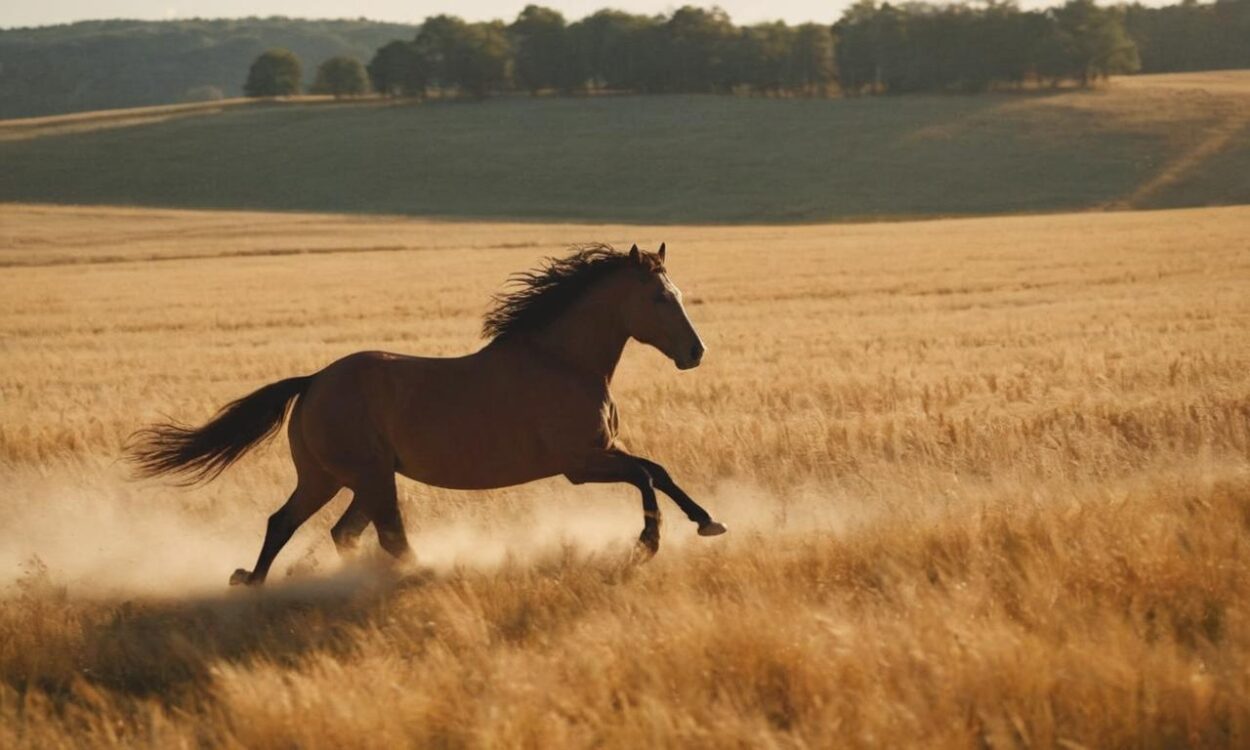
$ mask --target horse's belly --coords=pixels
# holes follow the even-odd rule
[[[513,445],[500,445],[495,441],[457,440],[444,434],[442,445],[428,445],[421,449],[402,452],[398,458],[397,471],[407,477],[429,485],[451,489],[475,490],[499,488],[528,482],[562,473],[565,468],[556,461],[535,450],[536,446],[520,441]]]
[[[525,467],[510,471],[486,472],[479,471],[461,472],[438,466],[419,466],[411,468],[400,466],[398,470],[404,476],[427,485],[448,489],[461,490],[486,490],[518,485],[559,474],[559,471],[537,471],[532,467]]]
[[[426,364],[419,380],[410,378],[399,408],[388,412],[388,434],[397,456],[397,470],[403,475],[434,486],[457,489],[487,489],[519,484],[564,473],[577,467],[589,455],[606,449],[612,440],[610,407],[603,393],[552,377],[545,370],[519,367],[479,368],[462,367],[459,371],[446,372]]]

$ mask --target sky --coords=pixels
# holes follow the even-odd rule
[[[430,15],[451,13],[470,20],[514,19],[527,0],[324,0],[0,0],[0,28],[47,25],[110,18],[145,19],[211,18],[282,15],[298,18],[367,18],[374,20],[415,23]],[[685,4],[704,6],[720,4],[738,24],[780,19],[790,23],[813,21],[831,24],[853,0],[705,0],[685,0],[548,0],[538,3],[561,11],[569,20],[575,20],[604,7],[612,7],[637,13],[663,13]],[[1058,4],[1061,0],[1021,0],[1020,5],[1027,8]],[[1145,0],[1147,5],[1166,4],[1170,0]]]

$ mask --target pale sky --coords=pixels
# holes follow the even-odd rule
[[[211,18],[282,15],[298,18],[367,18],[373,20],[415,23],[430,15],[448,12],[470,20],[511,19],[528,3],[524,0],[358,0],[354,2],[339,0],[0,0],[0,28],[47,25],[77,21],[116,18],[157,20],[200,17]],[[853,0],[722,0],[718,2],[675,2],[663,0],[550,0],[539,4],[558,9],[570,20],[575,20],[604,7],[612,7],[637,13],[670,12],[684,3],[707,7],[718,3],[739,24],[781,19],[791,23],[810,21],[832,23]],[[1055,5],[1063,0],[1022,0],[1021,6],[1028,8]],[[1145,0],[1146,5],[1168,4],[1170,0]]]

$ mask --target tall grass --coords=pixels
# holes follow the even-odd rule
[[[0,501],[0,746],[613,746],[1238,747],[1250,742],[1250,627],[1244,571],[1250,546],[1250,254],[1246,208],[896,224],[729,229],[456,224],[4,206],[0,215],[11,230],[0,287],[0,473],[7,491]],[[632,489],[571,487],[558,479],[491,493],[458,493],[402,484],[403,508],[424,572],[406,575],[373,561],[341,567],[326,533],[345,496],[296,535],[264,592],[226,590],[226,575],[256,554],[266,515],[284,499],[294,476],[280,444],[248,458],[214,484],[193,491],[126,481],[116,450],[125,433],[163,413],[194,421],[245,390],[364,347],[449,355],[472,348],[486,298],[510,272],[584,239],[669,245],[671,271],[710,350],[701,369],[679,374],[657,353],[631,346],[614,385],[629,448],[660,461],[732,530],[725,538],[702,539],[668,506],[660,555],[639,567],[628,554],[643,519]],[[239,254],[286,248],[320,250],[303,256]]]

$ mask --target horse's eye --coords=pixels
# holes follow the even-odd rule
[[[665,292],[661,292],[656,296],[654,301],[658,304],[666,303],[669,299],[669,295]]]

